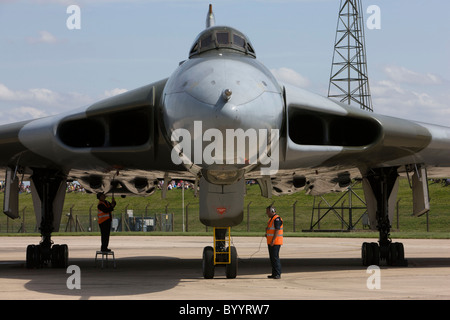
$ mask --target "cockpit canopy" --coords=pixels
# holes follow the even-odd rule
[[[243,53],[244,54],[256,58],[256,55],[252,45],[246,36],[242,33],[234,28],[221,26],[216,26],[205,29],[202,33],[200,33],[192,46],[189,54],[189,58],[196,56],[208,51],[220,49],[227,49]]]

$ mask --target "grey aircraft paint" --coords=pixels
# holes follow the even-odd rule
[[[213,166],[203,163],[175,164],[170,156],[174,146],[171,136],[176,129],[185,128],[194,137],[194,122],[202,122],[202,135],[209,129],[216,129],[225,134],[227,129],[276,129],[280,132],[277,174],[272,175],[272,185],[278,187],[268,192],[262,191],[265,195],[295,192],[303,189],[292,184],[292,176],[302,176],[307,181],[332,181],[344,173],[350,173],[352,177],[363,175],[372,168],[420,164],[427,168],[430,177],[436,168],[440,175],[450,175],[450,128],[419,123],[361,111],[295,87],[277,82],[271,73],[256,58],[256,54],[248,38],[233,27],[215,26],[214,17],[209,15],[207,20],[209,25],[196,39],[189,53],[189,58],[178,67],[170,77],[99,102],[85,108],[55,116],[0,126],[0,166],[16,169],[26,175],[31,175],[34,168],[50,168],[61,171],[68,180],[79,180],[89,192],[112,191],[111,181],[114,180],[122,193],[151,194],[158,179],[177,178],[199,181],[202,176],[212,184],[234,184],[240,179],[262,179],[260,158],[257,164],[226,164]],[[359,136],[352,136],[352,127],[356,125],[363,129]],[[201,220],[216,219],[217,212],[210,212]],[[230,172],[236,173],[232,180],[219,181],[221,176],[231,177]],[[320,191],[324,192],[334,189],[334,183]],[[201,146],[201,153],[208,144],[204,142]]]

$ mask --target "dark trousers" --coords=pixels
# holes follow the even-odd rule
[[[101,251],[105,251],[108,248],[110,235],[111,227],[111,219],[108,219],[99,225],[101,233]]]
[[[272,246],[268,245],[268,248],[270,260],[272,267],[272,276],[281,276],[281,264],[279,256],[279,253],[281,245],[276,245]]]

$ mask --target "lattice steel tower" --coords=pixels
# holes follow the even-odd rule
[[[350,104],[359,105],[362,110],[373,111],[372,102],[370,93],[365,49],[364,30],[364,21],[361,0],[341,0],[338,19],[334,49],[330,79],[328,93],[328,97],[337,99],[341,102]]]

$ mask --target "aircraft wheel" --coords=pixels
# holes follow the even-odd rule
[[[401,264],[404,260],[404,248],[402,243],[391,243],[389,247],[388,257],[387,262],[390,266]]]
[[[399,260],[403,261],[404,259],[405,261],[404,248],[403,243],[397,243],[398,256]]]
[[[215,267],[214,262],[214,249],[210,246],[204,248],[203,252],[202,267],[203,275],[205,279],[210,279],[214,278]]]
[[[51,259],[52,267],[55,268],[67,268],[68,264],[68,247],[66,244],[60,245],[57,244],[52,246],[51,251]]]
[[[379,265],[380,263],[380,249],[378,243],[370,243],[370,244],[372,248],[372,260],[371,264],[374,265]]]
[[[379,265],[380,263],[380,248],[377,242],[364,242],[361,249],[361,253],[363,266]]]
[[[27,245],[26,263],[26,267],[29,269],[35,268],[39,268],[42,266],[42,262],[40,245],[29,245],[28,247]]]
[[[380,259],[380,249],[378,243],[370,243],[364,242],[362,246],[362,262],[364,266],[377,265],[379,265]]]
[[[372,257],[373,253],[372,252],[372,246],[369,244],[371,243],[364,242],[362,245],[362,250],[361,248],[362,256],[362,262],[363,266],[367,266],[371,265]]]
[[[61,245],[60,245],[59,251],[60,259],[60,267],[63,268],[67,268],[68,266],[68,246],[65,244]]]
[[[35,268],[37,266],[37,262],[36,254],[35,245],[29,245],[27,246],[26,255],[26,267],[29,269]]]
[[[387,263],[389,266],[393,266],[398,259],[398,256],[397,247],[396,243],[392,243],[389,245],[387,259]]]
[[[60,257],[59,254],[59,245],[56,244],[52,246],[51,251],[51,263],[53,268],[58,268],[59,266]]]
[[[237,251],[235,247],[233,246],[230,247],[231,259],[231,263],[226,265],[226,276],[228,279],[232,279],[236,278],[237,274],[238,264]]]

